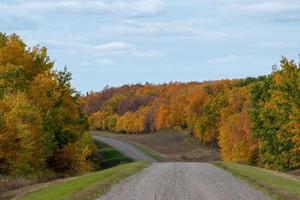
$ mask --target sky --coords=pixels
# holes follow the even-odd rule
[[[49,56],[55,61],[55,69],[61,70],[66,66],[73,75],[73,84],[76,89],[82,92],[102,90],[105,86],[120,86],[124,84],[141,83],[161,83],[175,81],[182,82],[240,78],[263,75],[270,73],[273,65],[279,62],[282,56],[297,60],[300,52],[300,0],[208,0],[40,0],[0,0],[0,31],[8,34],[17,33],[30,46],[38,45],[47,47]]]

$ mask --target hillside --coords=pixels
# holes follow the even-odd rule
[[[182,83],[173,83],[157,85],[149,84],[126,85],[118,88],[106,88],[102,91],[89,93],[81,98],[85,101],[83,110],[89,118],[89,124],[93,130],[106,130],[121,133],[148,133],[163,129],[186,130],[203,144],[208,144],[220,147],[222,160],[255,165],[276,170],[285,171],[298,168],[300,164],[299,152],[300,148],[300,70],[299,66],[286,58],[283,58],[279,68],[274,67],[273,72],[266,76],[236,80],[228,80]]]

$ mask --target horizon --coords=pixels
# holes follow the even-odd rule
[[[297,33],[300,29],[300,2],[295,0],[260,1],[256,0],[249,1],[233,0],[224,2],[220,0],[212,2],[191,0],[187,2],[176,0],[122,0],[116,1],[96,0],[89,0],[84,2],[77,0],[47,1],[28,0],[0,1],[0,31],[8,34],[17,33],[29,47],[39,44],[47,48],[49,56],[55,63],[55,68],[61,71],[65,65],[73,76],[73,86],[79,91],[83,93],[90,91],[101,91],[105,86],[118,87],[127,84],[147,83],[162,84],[170,82],[199,82],[226,79],[238,79],[269,74],[272,70],[272,65],[278,64],[282,56],[297,60],[299,52],[300,40]]]

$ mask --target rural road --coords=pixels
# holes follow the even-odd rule
[[[141,151],[133,145],[129,143],[116,139],[102,136],[94,135],[93,138],[102,142],[114,148],[123,154],[132,159],[137,161],[140,160],[144,160],[152,162],[155,162],[156,160],[148,155]]]
[[[141,172],[134,175],[112,188],[107,194],[97,200],[271,200],[267,196],[251,187],[242,181],[234,177],[229,173],[222,170],[208,163],[182,162],[173,162],[159,163],[155,162]],[[94,136],[94,138],[114,147],[121,152],[137,160],[149,160],[149,157],[139,150],[130,144],[119,140],[100,136]]]

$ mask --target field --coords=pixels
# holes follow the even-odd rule
[[[172,131],[166,130],[168,131],[161,131],[156,133],[148,134],[113,134],[109,132],[102,131],[94,132],[96,134],[103,135],[116,138],[123,140],[128,141],[134,144],[139,148],[153,157],[160,161],[172,161],[195,162],[200,162],[215,161],[220,159],[219,152],[218,148],[214,147],[206,146],[199,143],[196,139],[192,138],[189,134],[185,132]]]

